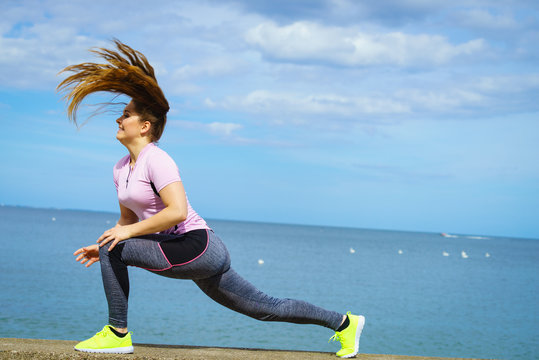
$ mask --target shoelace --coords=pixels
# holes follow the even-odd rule
[[[339,332],[336,332],[328,341],[328,343],[332,341],[336,341],[337,340],[342,342],[342,339]]]
[[[102,331],[97,332],[95,336],[99,336],[104,337],[108,334],[107,333],[105,330],[100,330]]]

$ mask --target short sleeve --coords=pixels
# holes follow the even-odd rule
[[[148,162],[147,166],[149,179],[153,182],[158,192],[171,183],[176,182],[181,180],[178,168],[174,161],[167,153],[160,149],[157,151],[153,152]]]

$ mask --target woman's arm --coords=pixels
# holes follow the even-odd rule
[[[125,218],[123,211],[119,223],[115,227],[104,232],[97,241],[100,247],[112,241],[109,251],[113,249],[118,242],[132,237],[159,232],[168,229],[173,226],[184,221],[187,216],[187,200],[182,182],[174,182],[162,188],[159,194],[165,206],[163,210],[151,217],[142,221],[130,223],[128,222],[133,219],[129,213],[135,214],[131,210],[125,211]]]
[[[165,186],[159,193],[160,197],[164,204],[165,208],[153,216],[149,218],[131,225],[129,227],[131,237],[153,233],[162,231],[182,222],[187,218],[187,200],[182,182],[178,181]]]
[[[121,226],[133,224],[138,222],[139,221],[138,217],[133,211],[119,203],[121,213],[120,214],[120,218],[117,223],[116,226]]]

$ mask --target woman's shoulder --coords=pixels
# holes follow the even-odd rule
[[[150,151],[148,153],[148,159],[151,159],[152,163],[154,161],[170,161],[174,162],[173,158],[164,150],[159,147],[155,145],[155,146],[151,147]]]
[[[118,170],[125,166],[129,163],[130,159],[130,155],[129,154],[123,157],[115,164],[114,169],[117,170]]]
[[[155,146],[146,154],[144,161],[144,165],[143,165],[147,172],[149,178],[156,182],[156,178],[165,179],[179,179],[179,171],[175,161],[167,152]]]

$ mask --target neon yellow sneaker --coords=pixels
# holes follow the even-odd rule
[[[110,326],[106,325],[103,329],[91,338],[77,344],[74,348],[75,350],[84,352],[105,353],[133,353],[134,350],[132,344],[131,337],[131,333],[129,333],[124,337],[121,338],[117,336],[110,330]]]
[[[352,315],[351,312],[347,312],[347,315],[350,322],[349,326],[340,332],[336,332],[330,339],[330,341],[340,340],[341,344],[341,349],[335,354],[339,357],[344,358],[349,358],[353,357],[358,354],[359,346],[359,342],[360,338],[365,322],[365,316],[360,316]]]

